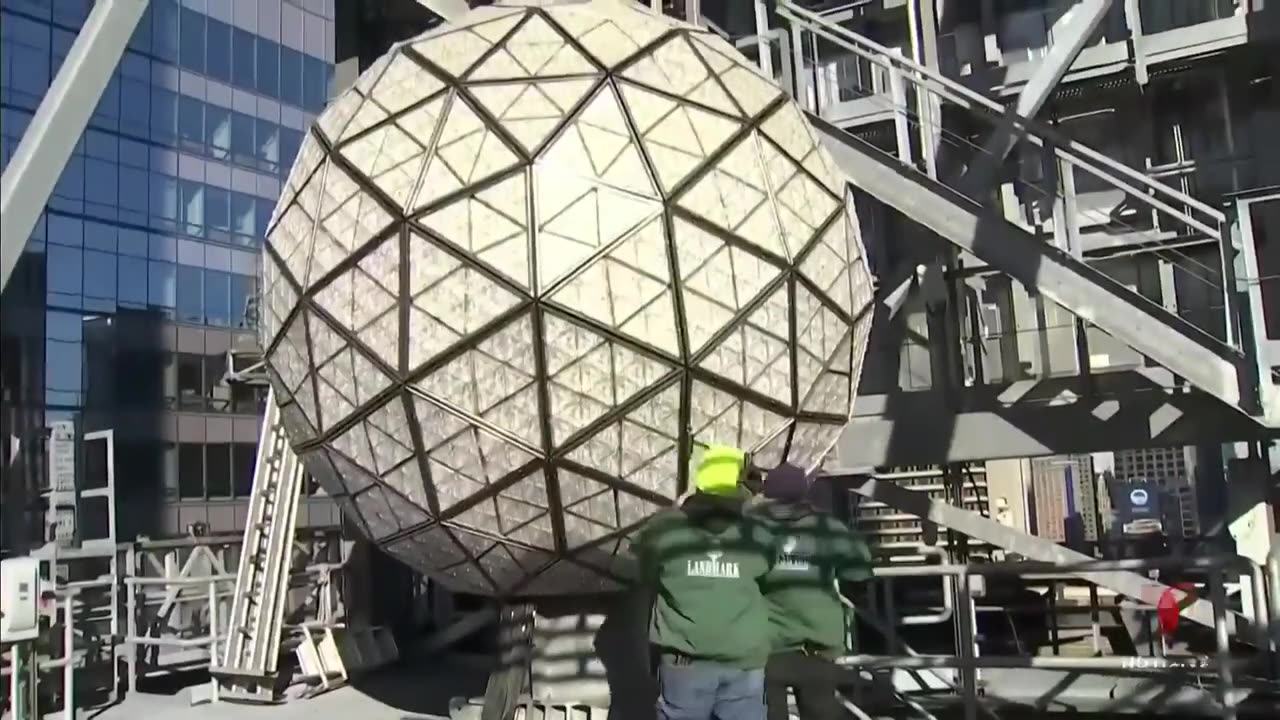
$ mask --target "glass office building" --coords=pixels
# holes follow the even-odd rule
[[[28,488],[22,503],[38,518],[39,488],[47,478],[41,435],[52,422],[75,418],[84,432],[109,429],[114,433],[118,537],[179,535],[198,522],[215,532],[238,530],[251,482],[265,388],[227,383],[229,350],[252,350],[258,250],[280,188],[308,125],[326,102],[333,69],[333,0],[152,0],[57,186],[4,295],[2,393],[5,443],[20,446],[5,474]],[[92,0],[0,0],[0,154],[6,165],[92,6]],[[313,502],[316,517],[301,522],[326,523],[335,519]],[[25,532],[37,542],[44,531],[37,520]]]

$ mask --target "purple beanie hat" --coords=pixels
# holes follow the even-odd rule
[[[800,467],[790,463],[784,463],[768,471],[764,481],[763,492],[766,498],[792,503],[801,502],[807,498],[810,484],[810,479],[807,473]]]

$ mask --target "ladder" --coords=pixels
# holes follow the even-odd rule
[[[232,699],[259,702],[274,702],[279,651],[291,570],[292,551],[303,470],[301,463],[289,444],[273,392],[269,390],[258,450],[253,486],[226,638],[218,664],[210,669],[218,684],[218,694]]]

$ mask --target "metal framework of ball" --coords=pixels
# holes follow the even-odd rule
[[[302,146],[269,230],[263,259],[261,335],[286,431],[307,468],[360,531],[387,552],[456,590],[502,596],[585,593],[616,589],[632,575],[628,534],[684,491],[692,454],[701,442],[753,449],[758,463],[817,465],[847,425],[870,326],[871,282],[843,187],[797,105],[717,36],[626,4],[603,1],[476,9],[456,23],[397,45],[321,115]]]

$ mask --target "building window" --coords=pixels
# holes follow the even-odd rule
[[[209,497],[223,498],[232,496],[232,472],[231,443],[211,443],[205,446],[206,458],[206,476],[207,492]]]
[[[303,54],[286,47],[280,47],[280,97],[285,102],[300,107],[304,107],[303,82]]]
[[[205,113],[205,141],[208,146],[209,155],[215,159],[224,160],[229,160],[231,156],[231,116],[230,111],[215,105],[207,105]]]
[[[203,273],[200,268],[182,265],[177,268],[176,306],[177,312],[177,318],[180,322],[200,324],[204,322],[204,304]]]
[[[231,309],[230,284],[230,274],[218,271],[206,270],[204,274],[204,322],[209,325],[225,327],[230,325],[232,320]]]
[[[231,41],[232,34],[230,26],[222,22],[209,18],[207,22],[207,48],[206,52],[207,74],[213,78],[229,84],[232,80],[232,54]]]
[[[189,353],[177,353],[176,359],[177,371],[177,391],[178,409],[184,411],[201,412],[205,410],[203,373],[203,356]]]
[[[270,97],[279,97],[280,46],[264,38],[258,37],[256,43],[256,86],[259,92]]]
[[[232,29],[232,55],[233,81],[235,85],[247,89],[255,89],[255,36],[247,31],[237,28]],[[273,97],[275,93],[263,93]],[[259,38],[257,42],[265,42]]]
[[[202,445],[195,443],[178,443],[178,485],[179,497],[183,499],[204,498],[204,458]]]
[[[232,476],[234,493],[236,497],[247,497],[251,495],[256,461],[257,445],[252,443],[233,443],[232,448]]]
[[[182,66],[197,73],[205,73],[205,51],[206,47],[205,38],[206,20],[205,16],[187,8],[182,8],[180,12],[180,24],[181,28],[180,43],[180,57]]]

